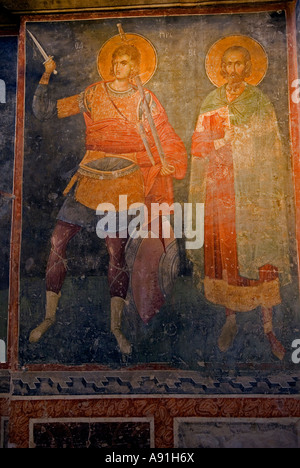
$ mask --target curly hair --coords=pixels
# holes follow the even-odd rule
[[[124,55],[128,55],[133,63],[134,65],[131,78],[140,74],[141,58],[141,54],[137,48],[133,45],[128,44],[124,44],[120,46],[113,52],[112,59],[112,64],[110,74],[114,76],[114,62],[117,57],[120,57]]]

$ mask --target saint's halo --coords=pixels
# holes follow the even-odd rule
[[[103,80],[108,81],[112,80],[111,70],[112,62],[112,56],[115,50],[119,47],[126,44],[133,45],[138,49],[141,55],[140,77],[143,84],[145,84],[150,81],[156,70],[157,66],[157,54],[155,49],[151,42],[142,36],[137,34],[125,33],[126,41],[119,35],[114,36],[105,43],[99,52],[97,61],[98,71]]]
[[[268,66],[268,59],[267,54],[262,45],[251,37],[239,35],[234,35],[232,36],[228,36],[217,41],[210,49],[206,57],[205,67],[207,75],[212,83],[216,86],[219,87],[226,83],[226,79],[221,74],[221,66],[222,58],[227,49],[234,46],[241,46],[247,49],[251,55],[252,67],[252,72],[250,76],[244,79],[246,82],[256,87],[264,78],[267,72]]]

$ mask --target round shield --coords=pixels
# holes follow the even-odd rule
[[[159,238],[134,239],[130,238],[127,245],[126,252],[126,259],[130,274],[131,279],[130,296],[134,306],[144,323],[148,323],[159,311],[165,302],[167,296],[171,294],[174,283],[178,275],[180,263],[179,251],[177,242],[174,237],[174,233],[170,225],[170,237],[165,239]]]
[[[159,278],[160,288],[165,298],[171,294],[174,284],[179,274],[180,270],[180,257],[178,244],[175,239],[166,249],[166,250],[161,257],[159,265]]]

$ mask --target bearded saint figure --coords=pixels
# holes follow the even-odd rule
[[[80,94],[52,102],[48,95],[48,88],[50,77],[56,68],[55,62],[50,58],[45,64],[45,72],[41,79],[33,100],[33,112],[39,120],[44,121],[57,116],[61,119],[82,113],[84,117],[86,128],[86,152],[77,172],[65,190],[66,199],[57,217],[57,223],[51,238],[51,249],[46,272],[46,313],[44,321],[32,331],[29,339],[32,344],[38,342],[50,327],[55,323],[56,313],[63,283],[66,275],[66,249],[71,239],[83,228],[91,224],[99,204],[111,203],[117,210],[119,203],[119,195],[127,195],[128,205],[137,204],[148,206],[152,203],[162,203],[173,204],[173,178],[180,179],[184,178],[187,166],[187,155],[184,145],[170,124],[165,111],[156,96],[152,92],[145,90],[146,97],[165,156],[165,162],[162,164],[148,121],[144,114],[141,97],[134,83],[134,77],[140,74],[142,57],[139,48],[130,43],[121,43],[112,50],[109,68],[112,78],[91,85]],[[108,233],[105,240],[109,255],[109,265],[108,278],[111,300],[111,330],[123,355],[131,355],[131,345],[121,330],[122,316],[129,285],[129,276],[125,255],[126,245],[129,239],[128,226],[119,226],[118,232]],[[154,160],[154,166],[145,147],[145,138]],[[146,40],[136,35],[135,40],[145,45]],[[149,297],[149,302],[157,292],[153,290]],[[143,123],[143,136],[139,133]]]
[[[285,349],[273,332],[273,308],[281,303],[280,283],[287,284],[290,280],[289,244],[285,200],[286,196],[285,179],[287,172],[287,162],[283,154],[281,139],[274,108],[267,96],[256,87],[247,82],[254,72],[252,58],[248,49],[240,45],[232,45],[223,52],[221,63],[221,75],[225,82],[209,95],[203,103],[192,143],[192,164],[190,192],[190,203],[205,203],[204,280],[200,271],[203,266],[203,253],[196,251],[188,252],[194,264],[194,273],[204,288],[206,298],[212,303],[226,307],[226,321],[218,341],[219,350],[226,352],[232,345],[237,333],[236,314],[261,308],[264,330],[273,353],[280,360],[284,359]]]

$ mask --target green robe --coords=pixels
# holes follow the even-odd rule
[[[234,168],[234,179],[236,219],[237,245],[239,273],[242,277],[255,280],[259,280],[259,268],[269,263],[278,268],[282,283],[286,285],[290,280],[289,239],[287,221],[286,202],[289,195],[287,191],[288,177],[288,162],[283,152],[280,134],[274,108],[270,101],[258,88],[248,85],[243,93],[234,102],[229,103],[226,96],[226,85],[215,90],[207,97],[202,106],[200,116],[222,108],[228,108],[230,124],[235,130],[235,138],[232,144],[232,152]],[[205,179],[207,162],[195,157],[192,162],[190,197],[189,202],[194,203],[203,203],[205,199]],[[189,251],[190,257],[196,266],[201,266],[203,254],[199,251]]]

